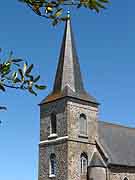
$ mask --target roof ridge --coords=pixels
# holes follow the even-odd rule
[[[135,130],[135,127],[130,127],[126,125],[118,124],[116,122],[116,124],[112,122],[101,121],[100,119],[99,123],[103,123],[107,125],[111,125],[116,127],[127,128],[125,129]]]

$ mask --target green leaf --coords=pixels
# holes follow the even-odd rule
[[[90,9],[94,9],[98,14],[100,10],[98,6],[97,5],[97,1],[95,0],[89,0],[87,5]]]
[[[5,91],[5,89],[3,85],[1,83],[0,85],[0,91],[1,89],[4,93]]]
[[[98,2],[96,2],[96,5],[100,8],[105,9],[106,7],[102,4]]]
[[[96,5],[94,8],[98,14],[100,11],[100,10]]]
[[[21,59],[12,59],[11,62],[16,63],[24,61]]]
[[[2,69],[1,73],[2,71],[2,75],[3,73],[5,75],[9,73],[10,71],[11,63],[7,62],[8,63],[3,64]]]
[[[15,80],[17,78],[18,74],[19,73],[15,72],[12,74],[12,79]]]
[[[30,78],[30,81],[33,81],[34,77],[32,75],[26,74],[26,77]]]
[[[82,5],[80,2],[77,6],[77,8],[80,8]]]
[[[24,81],[24,77],[22,69],[18,69],[19,72],[21,77],[21,80]]]
[[[22,81],[18,78],[17,78],[12,82],[17,83],[21,83]]]
[[[37,82],[40,78],[40,75],[36,77],[33,81],[33,82]]]
[[[41,16],[40,7],[38,3],[37,4],[33,4],[33,9],[37,15],[38,14],[40,16]]]
[[[36,97],[37,95],[37,94],[32,88],[28,88],[28,90],[30,93],[35,95]]]
[[[28,69],[27,68],[26,74],[29,74],[32,70],[34,66],[32,63]]]
[[[101,2],[105,3],[109,3],[109,0],[98,0]]]
[[[10,59],[13,55],[13,51],[10,51],[9,55]]]
[[[27,68],[27,63],[24,63],[23,72],[25,75]]]
[[[4,106],[0,106],[0,110],[6,110],[8,109]]]
[[[54,19],[52,23],[53,26],[56,26],[58,23],[58,19]]]
[[[59,18],[62,20],[60,21],[65,21],[69,18],[67,16]]]
[[[63,9],[61,8],[59,9],[58,9],[54,15],[56,17],[62,16],[61,15],[63,11]]]
[[[35,85],[36,88],[40,90],[44,90],[46,87],[47,86],[39,85]]]

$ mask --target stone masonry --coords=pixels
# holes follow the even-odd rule
[[[97,117],[98,111],[96,107],[80,104],[63,99],[58,101],[51,103],[46,104],[41,106],[41,131],[40,136],[41,134],[40,152],[39,159],[40,159],[39,166],[39,180],[49,180],[49,158],[51,153],[55,153],[57,158],[57,176],[50,179],[63,180],[78,180],[83,179],[87,177],[81,177],[80,172],[80,159],[81,153],[85,152],[88,156],[89,161],[95,148],[95,139],[97,135],[96,133],[97,123]],[[88,136],[84,137],[79,135],[79,115],[84,112],[88,117],[88,121],[87,128],[92,131],[88,131]],[[58,137],[54,139],[49,138],[50,134],[49,135],[50,129],[50,117],[52,112],[57,112],[57,133]],[[62,138],[64,139],[59,139]]]

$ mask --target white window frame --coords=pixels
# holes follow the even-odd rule
[[[55,112],[52,112],[51,116],[50,117],[50,136],[48,137],[57,137],[57,117]],[[55,119],[56,123],[55,121],[56,128],[55,126],[56,130],[55,132],[53,132],[52,121],[52,116],[55,116]]]
[[[88,162],[88,158],[86,154],[84,153],[82,153],[80,159],[80,174],[82,175],[86,175],[87,173]]]
[[[50,156],[49,163],[49,176],[50,178],[53,177],[51,178],[56,177],[56,155],[55,154],[51,154]],[[54,162],[53,166],[55,167],[52,167],[52,161],[54,161],[53,164]],[[54,168],[53,170],[51,169]],[[54,156],[54,157],[53,158],[53,156]],[[54,173],[53,174],[53,172],[54,172]]]
[[[87,116],[83,113],[81,113],[79,117],[79,135],[82,136],[87,136],[88,131],[87,128],[88,127],[87,122]],[[81,116],[84,117],[83,122],[81,120]],[[83,128],[83,129],[82,130],[82,128]],[[85,132],[84,133],[84,131],[85,131]]]

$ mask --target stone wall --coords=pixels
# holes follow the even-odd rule
[[[126,178],[127,176],[128,180],[135,180],[135,168],[123,167],[114,166],[108,169],[103,168],[99,167],[97,167],[89,168],[89,173],[88,175],[89,179],[87,180],[91,180],[92,177],[95,180],[100,180],[98,179],[103,180],[124,180],[125,176]]]
[[[81,166],[80,159],[82,153],[83,153],[87,154],[88,158],[88,162],[89,162],[91,158],[95,148],[95,140],[97,136],[97,127],[98,111],[97,107],[93,107],[89,105],[85,104],[68,101],[67,104],[67,113],[68,133],[68,180],[85,180],[88,178],[80,175],[80,164]],[[84,136],[80,135],[79,130],[79,118],[82,113],[86,115],[87,121],[87,136]]]
[[[106,180],[106,169],[101,167],[92,167],[88,169],[90,170],[89,171],[88,178],[89,176],[88,180],[92,180],[90,179],[97,180]]]
[[[98,111],[97,107],[94,107],[87,105],[77,103],[68,101],[67,104],[67,115],[68,131],[68,135],[69,139],[79,140],[80,141],[84,142],[95,143],[95,140],[97,136],[97,125],[98,115]],[[83,136],[85,137],[80,136],[79,131],[79,118],[81,113],[84,113],[86,115],[87,121],[87,137]]]
[[[80,160],[81,154],[85,152],[87,154],[88,158],[88,164],[91,160],[91,158],[96,147],[94,144],[85,144],[81,142],[76,142],[69,140],[61,140],[59,141],[54,143],[54,142],[47,144],[40,145],[40,151],[39,160],[40,158],[39,165],[39,180],[51,180],[49,179],[56,180],[87,180],[87,177],[81,176],[80,171]],[[52,153],[55,153],[57,162],[57,174],[55,178],[50,178],[49,175],[49,158]]]
[[[64,99],[62,100],[57,101],[50,103],[41,105],[40,110],[40,141],[48,140],[48,138],[50,134],[50,125],[51,115],[54,111],[56,113],[57,123],[57,133],[58,137],[62,137],[67,135],[67,125],[66,104],[66,100]]]
[[[114,166],[110,168],[109,167],[108,180],[124,180],[125,176],[126,177],[130,180],[135,180],[135,168],[123,167],[118,166]]]
[[[68,180],[67,175],[68,177],[68,169],[67,164],[68,166],[67,159],[67,142],[63,141],[60,141],[60,142],[47,145],[40,145],[40,149],[39,158],[40,159],[39,164],[39,180]],[[57,173],[56,177],[52,178],[49,177],[50,173],[49,168],[49,161],[50,155],[53,153],[55,153],[56,157],[56,168],[57,166],[56,173]]]
[[[50,180],[49,173],[49,158],[51,153],[55,153],[57,162],[57,176],[53,178],[51,177],[52,180],[85,180],[88,178],[80,175],[80,158],[82,153],[86,153],[88,157],[88,162],[89,162],[96,147],[95,144],[95,139],[97,136],[97,119],[98,111],[97,107],[92,106],[85,104],[78,103],[69,101],[66,99],[62,99],[48,104],[41,105],[40,110],[40,118],[41,116],[40,125],[40,145],[39,152],[40,150],[39,161],[39,180]],[[86,137],[80,137],[79,130],[79,117],[81,113],[85,114],[87,118],[87,131],[88,133]],[[57,137],[53,138],[49,137],[50,135],[50,125],[51,115],[52,111],[56,113],[57,121]]]
[[[69,141],[68,144],[68,180],[83,180],[88,178],[86,177],[81,176],[80,170],[81,166],[80,168],[81,163],[80,162],[80,158],[82,153],[86,153],[88,157],[88,163],[90,162],[92,155],[95,149],[95,145],[93,144],[87,144],[87,143],[85,144],[81,142],[77,142]]]

